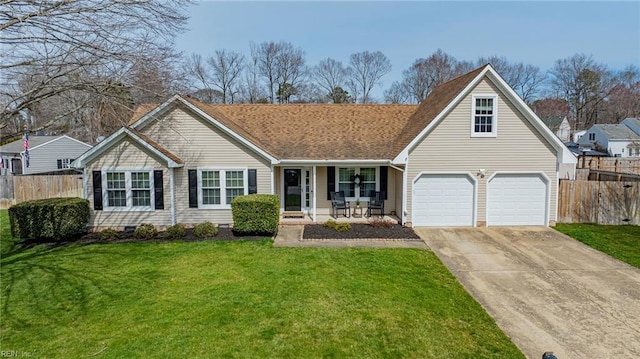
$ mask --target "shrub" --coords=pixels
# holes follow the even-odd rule
[[[207,239],[212,238],[216,236],[218,232],[218,229],[213,223],[209,222],[205,222],[199,224],[195,226],[193,232],[196,237],[202,239]]]
[[[383,218],[374,218],[369,221],[370,225],[375,228],[388,228],[393,227],[396,223],[390,220],[387,220]]]
[[[186,231],[185,227],[181,224],[177,224],[175,225],[167,228],[166,232],[165,233],[168,238],[173,239],[177,239],[184,238],[186,235]]]
[[[26,239],[48,238],[55,239],[61,239],[81,234],[85,232],[90,216],[89,201],[84,199],[67,197],[69,198],[54,198],[24,202],[13,206],[9,210],[9,216],[12,236],[17,238]]]
[[[138,239],[150,239],[156,236],[158,232],[154,225],[152,224],[146,223],[142,223],[135,229],[134,233],[134,237]]]
[[[100,232],[100,236],[101,240],[112,241],[110,240],[115,240],[119,239],[119,232],[114,229],[110,228],[106,228],[108,229],[105,229]]]
[[[276,195],[260,194],[252,194],[235,197],[231,204],[233,219],[233,227],[234,231],[240,234],[255,234],[272,235],[276,233],[279,225],[279,199]]]
[[[338,232],[345,232],[350,230],[352,226],[348,223],[344,222],[338,223],[333,220],[328,220],[328,221],[324,223],[324,226],[335,230]]]

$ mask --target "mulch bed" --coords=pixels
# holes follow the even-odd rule
[[[412,228],[403,227],[400,225],[395,225],[388,227],[377,228],[367,224],[351,224],[351,229],[343,232],[339,232],[322,224],[315,224],[311,225],[305,225],[303,235],[303,239],[391,239],[420,240],[420,237],[414,232]]]
[[[236,235],[231,228],[220,228],[219,226],[217,235],[213,238],[204,239],[196,237],[193,233],[193,229],[186,229],[186,233],[185,237],[175,239],[166,237],[165,232],[159,232],[157,236],[151,239],[138,239],[134,237],[133,232],[119,232],[119,239],[113,240],[101,240],[99,232],[91,232],[74,238],[58,241],[47,239],[28,240],[20,243],[24,247],[30,247],[43,244],[47,245],[58,246],[70,244],[85,244],[108,243],[148,242],[186,242],[209,241],[244,240],[262,240],[271,236],[265,235],[258,235],[244,236]]]

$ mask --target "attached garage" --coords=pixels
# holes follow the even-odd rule
[[[413,193],[412,219],[414,226],[474,226],[475,195],[475,181],[469,174],[423,174],[414,182]]]
[[[487,204],[487,225],[499,226],[500,225],[547,225],[548,207],[549,180],[541,174],[508,174],[497,174],[488,181]]]

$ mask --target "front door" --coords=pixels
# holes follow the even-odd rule
[[[285,211],[298,211],[298,212],[302,210],[302,197],[301,174],[301,169],[284,169],[284,174]]]

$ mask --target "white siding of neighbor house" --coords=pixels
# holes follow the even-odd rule
[[[57,159],[61,159],[66,158],[75,159],[91,148],[90,146],[66,137],[61,137],[50,142],[29,150],[30,158],[30,166],[26,168],[24,174],[30,174],[54,171],[58,171],[57,163]]]
[[[549,220],[554,222],[556,209],[557,178],[556,171],[557,152],[520,113],[490,81],[485,78],[409,153],[408,172],[408,192],[407,209],[409,213],[407,219],[411,223],[413,183],[421,172],[470,172],[478,181],[476,222],[480,225],[486,224],[486,204],[487,182],[496,171],[529,172],[543,172],[550,178],[550,194]],[[497,137],[471,137],[472,101],[472,94],[492,94],[498,94],[497,109]],[[477,176],[479,169],[486,169],[485,178]]]
[[[99,228],[108,227],[121,228],[127,226],[136,226],[142,223],[149,223],[159,226],[166,226],[171,225],[170,208],[169,170],[162,164],[162,159],[157,159],[145,149],[128,138],[125,138],[105,152],[97,159],[87,164],[86,168],[88,201],[90,201],[91,215],[89,226]],[[105,169],[115,169],[117,168],[131,170],[141,168],[159,170],[163,170],[163,180],[164,210],[140,211],[121,211],[93,210],[93,180],[92,171],[101,171]]]
[[[232,223],[232,213],[230,209],[209,209],[189,208],[188,170],[201,167],[257,169],[257,193],[271,194],[271,173],[270,162],[249,148],[198,116],[180,108],[176,108],[138,130],[166,148],[185,162],[184,167],[175,169],[176,207],[176,215],[177,223],[194,224],[209,221],[219,224]],[[165,207],[169,206],[166,201]]]

